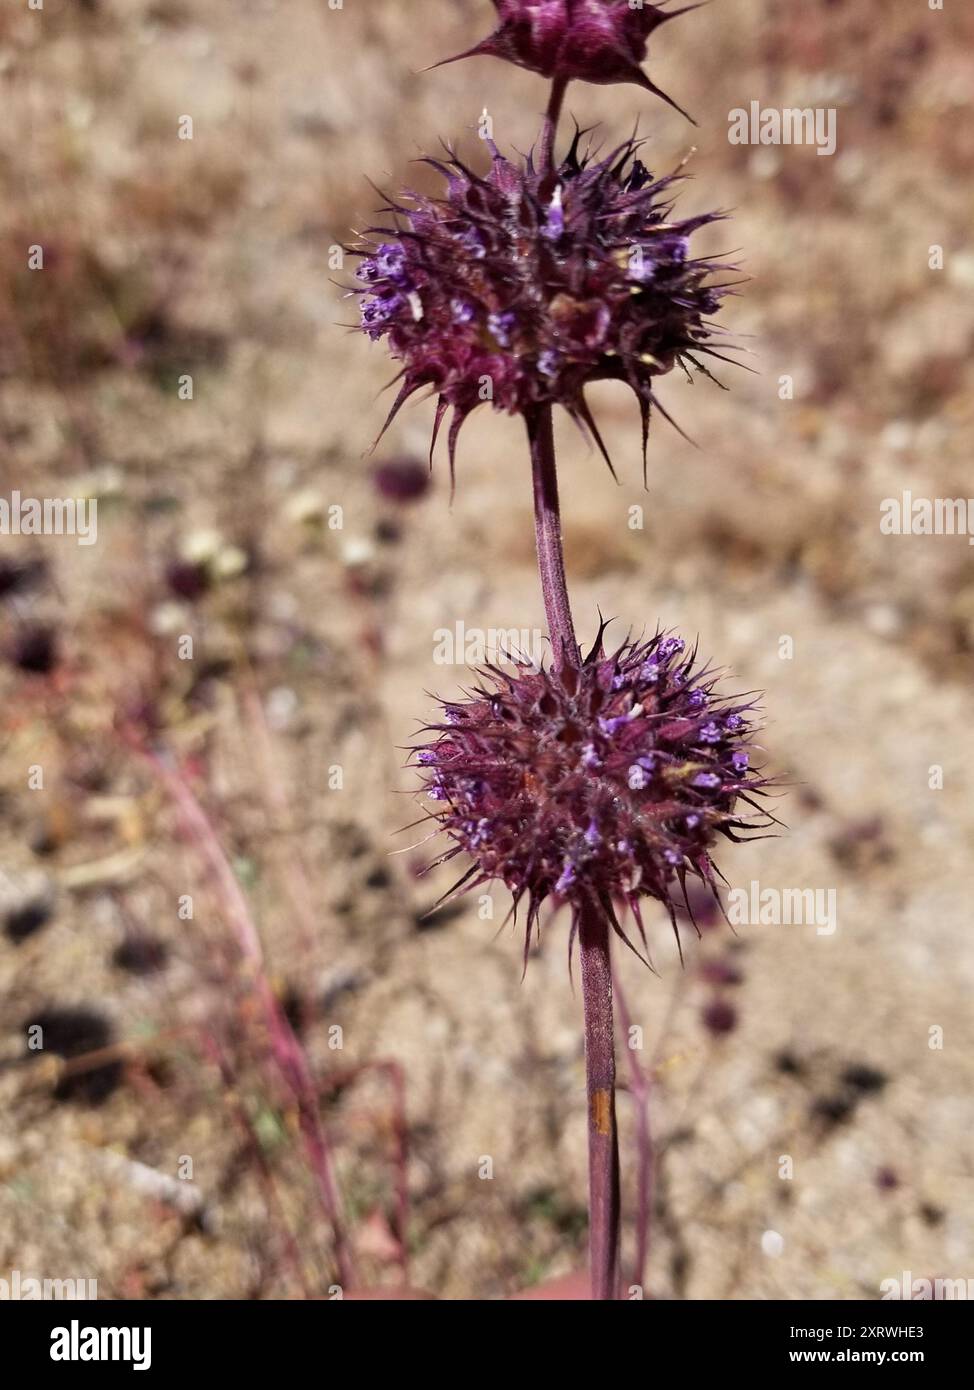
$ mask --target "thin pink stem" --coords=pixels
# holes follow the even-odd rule
[[[251,971],[254,989],[264,1013],[274,1059],[296,1102],[300,1126],[317,1184],[320,1201],[332,1227],[340,1282],[346,1287],[354,1287],[354,1266],[330,1149],[318,1115],[316,1088],[307,1058],[267,977],[261,941],[244,895],[210,821],[182,775],[162,756],[140,749],[175,804],[190,839],[200,849],[214,879],[243,956]]]
[[[398,1259],[404,1287],[409,1284],[409,1257],[408,1240],[409,1218],[408,1171],[409,1154],[405,1078],[402,1067],[392,1059],[363,1063],[346,1071],[331,1074],[320,1087],[321,1093],[346,1087],[359,1076],[376,1071],[382,1073],[389,1081],[393,1099],[393,1135],[395,1143],[395,1234],[399,1249]]]

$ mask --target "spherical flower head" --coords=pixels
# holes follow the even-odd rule
[[[634,83],[659,96],[685,115],[675,102],[651,82],[639,65],[646,61],[649,37],[659,26],[698,5],[668,12],[646,0],[493,0],[499,21],[493,33],[469,50],[444,61],[448,63],[469,57],[492,56],[509,61],[544,77],[565,82],[579,80],[597,84]]]
[[[453,891],[466,890],[498,878],[528,907],[526,951],[543,901],[570,903],[575,922],[586,903],[602,908],[621,934],[613,903],[627,902],[642,933],[641,901],[647,897],[665,904],[675,928],[676,894],[688,905],[687,876],[700,880],[716,893],[712,851],[719,838],[738,840],[771,821],[754,799],[768,784],[753,767],[754,702],[716,694],[717,672],[699,668],[681,638],[660,634],[605,655],[600,640],[579,669],[489,668],[484,683],[463,700],[445,704],[443,720],[425,728],[432,737],[414,748],[415,764],[423,770],[429,813],[453,843],[435,862],[439,864],[464,852],[474,861]]]
[[[604,448],[585,400],[584,387],[597,380],[622,380],[634,390],[642,411],[644,453],[652,406],[665,414],[654,393],[654,381],[677,365],[709,374],[701,356],[727,358],[712,345],[717,330],[710,322],[729,286],[711,281],[727,265],[691,256],[689,242],[694,230],[719,218],[715,213],[678,221],[671,217],[673,174],[654,179],[637,157],[637,143],[628,142],[601,161],[581,152],[579,131],[564,162],[556,171],[536,172],[531,158],[512,163],[491,144],[491,169],[481,178],[452,156],[447,163],[425,160],[445,176],[446,187],[440,199],[411,194],[385,211],[396,214],[396,228],[371,228],[357,249],[361,326],[371,339],[385,339],[393,357],[402,364],[400,389],[385,427],[412,394],[425,388],[438,396],[434,441],[447,408],[454,408],[449,447],[452,470],[457,435],[469,413],[486,400],[499,410],[529,416],[540,407],[559,403]]]

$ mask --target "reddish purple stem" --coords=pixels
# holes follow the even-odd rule
[[[579,910],[578,921],[584,1012],[590,1184],[590,1257],[592,1298],[602,1300],[617,1298],[620,1203],[619,1155],[615,1111],[615,1066],[609,919],[603,908],[591,901]],[[539,572],[556,669],[565,672],[580,665],[580,655],[567,592],[550,406],[544,407],[529,419]]]
[[[595,902],[586,902],[577,913],[584,1008],[589,1157],[590,1270],[592,1299],[613,1301],[619,1297],[620,1182],[615,1103],[615,1056],[609,919],[605,911]],[[566,673],[580,664],[580,654],[572,617],[565,573],[551,406],[538,407],[527,419],[532,465],[536,538],[539,572],[555,668]],[[556,81],[552,85],[540,146],[539,169],[552,170],[558,123],[567,83]]]
[[[214,879],[265,1018],[269,1036],[271,1053],[295,1100],[301,1130],[321,1202],[333,1230],[339,1278],[344,1287],[355,1287],[354,1263],[330,1146],[319,1119],[317,1094],[307,1057],[267,977],[261,941],[244,895],[211,822],[182,775],[168,759],[143,748],[142,753],[169,794],[192,841],[200,851]]]
[[[543,406],[528,418],[528,432],[532,458],[536,543],[541,584],[554,660],[557,669],[578,664],[579,656],[568,595],[564,563],[557,478],[553,438],[552,411],[550,406]]]
[[[588,1111],[591,1298],[598,1300],[617,1300],[619,1293],[620,1183],[618,1140],[615,1109],[615,1067],[612,982],[609,925],[606,913],[593,902],[582,908],[579,920],[579,935],[585,1027],[585,1052]]]
[[[539,169],[543,171],[553,168],[554,158],[554,147],[561,110],[568,83],[566,79],[558,78],[553,80],[550,91],[548,107],[546,112],[539,150]]]

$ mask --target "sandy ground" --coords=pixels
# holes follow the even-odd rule
[[[383,350],[336,326],[349,318],[329,257],[376,205],[367,177],[387,187],[422,177],[407,162],[449,137],[478,157],[475,123],[486,106],[502,145],[529,146],[545,99],[541,79],[487,60],[419,74],[487,29],[487,3],[213,3],[45,0],[43,13],[7,6],[0,21],[4,130],[0,152],[0,495],[98,496],[98,542],[0,537],[0,563],[18,572],[1,601],[0,1270],[96,1278],[103,1297],[277,1297],[326,1292],[337,1273],[292,1103],[267,1060],[267,1037],[226,904],[141,747],[163,748],[209,815],[265,945],[268,977],[299,1029],[317,1080],[362,1282],[396,1282],[396,1145],[406,1133],[411,1280],[445,1298],[498,1297],[584,1262],[586,1184],[580,1003],[567,982],[564,920],[552,920],[523,980],[503,893],[421,920],[449,878],[418,879],[425,850],[389,857],[414,813],[400,750],[432,703],[463,685],[464,667],[434,660],[439,628],[540,629],[525,451],[518,422],[484,413],[464,431],[453,507],[441,461],[425,498],[401,507],[377,493],[375,462],[425,457],[430,408],[408,410],[369,460],[391,371]],[[668,378],[661,395],[697,447],[659,423],[643,492],[632,398],[608,386],[594,400],[622,481],[617,487],[566,420],[558,426],[569,572],[581,635],[594,635],[599,607],[625,628],[674,626],[765,698],[767,759],[792,785],[778,807],[788,832],[722,856],[731,885],[835,890],[838,928],[758,925],[684,933],[685,970],[664,921],[652,925],[657,976],[620,956],[621,984],[644,1045],[657,1164],[647,1292],[655,1298],[877,1298],[887,1277],[973,1277],[970,1055],[974,579],[966,536],[881,534],[885,497],[965,498],[971,490],[974,24],[959,5],[721,1],[660,35],[651,74],[695,114],[698,129],[633,88],[572,88],[570,111],[620,137],[638,116],[654,168],[673,167],[696,145],[681,207],[731,209],[709,245],[734,250],[752,279],[726,312],[757,373],[725,372],[730,391]],[[837,153],[729,144],[728,112],[751,101],[838,109]],[[621,1097],[629,1254],[636,1161],[631,1097]],[[66,1052],[112,1048],[96,1071],[55,1072],[57,1038]],[[24,646],[49,627],[57,649],[48,671],[25,671]],[[704,1020],[715,999],[734,1006],[735,1027],[716,1037]],[[187,596],[187,555],[219,578]],[[48,1020],[45,1054],[24,1052],[27,1027]],[[404,1083],[405,1121],[397,1124],[390,1074]],[[43,278],[23,267],[34,244],[45,247]]]

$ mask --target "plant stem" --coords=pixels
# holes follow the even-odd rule
[[[612,987],[608,921],[605,913],[593,902],[580,909],[579,934],[585,1027],[585,1050],[588,1117],[591,1297],[596,1300],[614,1300],[618,1298],[619,1231],[620,1225],[620,1182],[618,1140],[615,1109],[615,1066]]]
[[[618,1272],[620,1205],[619,1153],[615,1111],[615,1067],[613,1009],[609,922],[606,913],[593,901],[581,906],[578,918],[584,1013],[589,1155],[590,1261],[592,1299],[611,1300],[618,1298]],[[545,405],[527,418],[532,462],[537,552],[540,578],[556,670],[563,672],[579,666],[580,654],[572,618],[565,575],[551,408]]]
[[[590,1251],[591,1297],[596,1300],[618,1299],[620,1207],[619,1153],[615,1109],[615,1062],[609,917],[597,903],[588,899],[577,910],[584,1010],[586,1075],[588,1107]],[[572,618],[565,573],[551,406],[544,404],[526,416],[532,463],[536,541],[540,579],[556,672],[565,673],[580,666],[580,654]],[[543,174],[553,169],[557,129],[567,83],[557,79],[552,85],[540,145],[539,168]]]
[[[138,749],[155,772],[171,798],[194,846],[198,848],[212,875],[222,905],[232,927],[266,1023],[271,1054],[296,1103],[297,1115],[321,1203],[333,1231],[339,1280],[346,1288],[355,1287],[355,1266],[330,1145],[320,1121],[318,1101],[309,1062],[303,1048],[275,994],[266,970],[262,943],[246,899],[210,819],[179,770],[158,753],[142,748]]]
[[[539,149],[539,171],[546,172],[554,166],[554,149],[561,110],[568,84],[566,79],[554,79],[550,90],[549,101],[544,122]]]
[[[532,462],[536,542],[540,579],[550,637],[556,669],[579,665],[579,651],[572,618],[565,574],[551,406],[546,404],[526,419]]]

